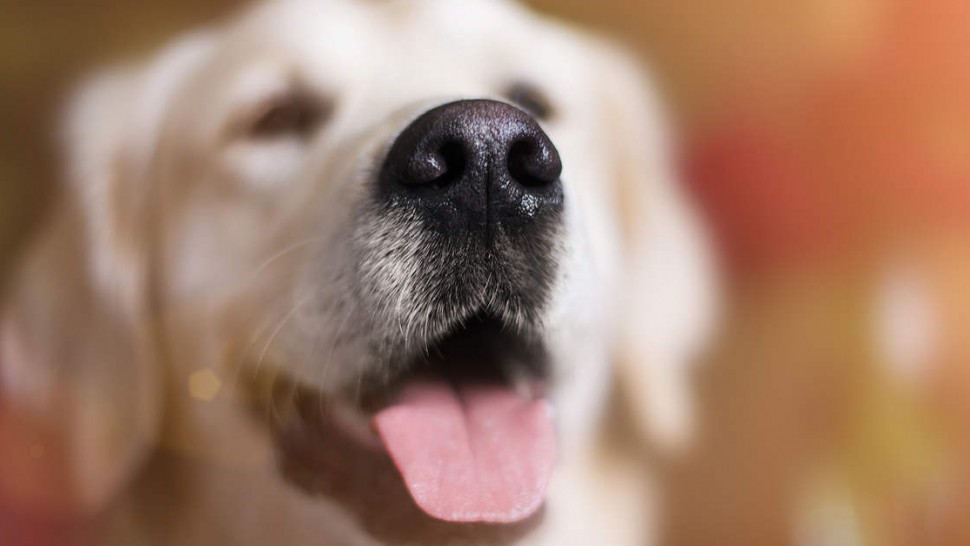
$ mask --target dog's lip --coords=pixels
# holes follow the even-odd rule
[[[383,450],[383,445],[371,424],[372,416],[351,404],[338,401],[327,403],[322,394],[318,394],[311,396],[303,395],[308,399],[297,403],[301,418],[305,422],[318,428],[325,424],[330,424],[345,436],[355,441],[362,446],[375,450]]]

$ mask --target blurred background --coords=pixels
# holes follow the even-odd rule
[[[686,183],[706,214],[729,272],[725,328],[696,378],[700,418],[695,445],[682,457],[664,464],[663,545],[970,545],[970,343],[970,55],[970,2],[963,0],[532,0],[542,10],[618,36],[652,64],[678,122]],[[40,215],[57,175],[53,128],[59,102],[70,82],[100,62],[154,49],[174,33],[232,11],[236,0],[77,0],[71,2],[0,0],[0,225],[0,276]]]

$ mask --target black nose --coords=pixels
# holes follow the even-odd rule
[[[405,128],[391,146],[380,174],[379,197],[385,204],[407,208],[421,215],[428,226],[451,232],[458,230],[481,230],[486,234],[496,229],[518,232],[552,221],[558,221],[563,205],[563,195],[560,177],[562,166],[558,152],[549,138],[530,115],[508,104],[490,100],[464,100],[443,105],[426,112]]]

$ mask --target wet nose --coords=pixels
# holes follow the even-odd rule
[[[562,163],[556,147],[531,115],[509,104],[491,100],[462,100],[437,107],[421,115],[403,130],[392,144],[382,167],[379,180],[380,199],[389,205],[406,207],[421,215],[427,225],[447,231],[504,229],[520,232],[558,215],[563,206],[563,193],[560,178]]]

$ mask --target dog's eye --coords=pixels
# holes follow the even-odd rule
[[[504,94],[508,99],[538,119],[543,120],[550,119],[554,114],[554,110],[546,94],[532,84],[527,82],[516,82],[509,86],[506,90]]]
[[[271,139],[283,137],[295,137],[308,140],[325,120],[329,113],[330,109],[328,102],[320,98],[304,95],[291,95],[271,101],[257,117],[248,130],[248,137],[255,139]]]

